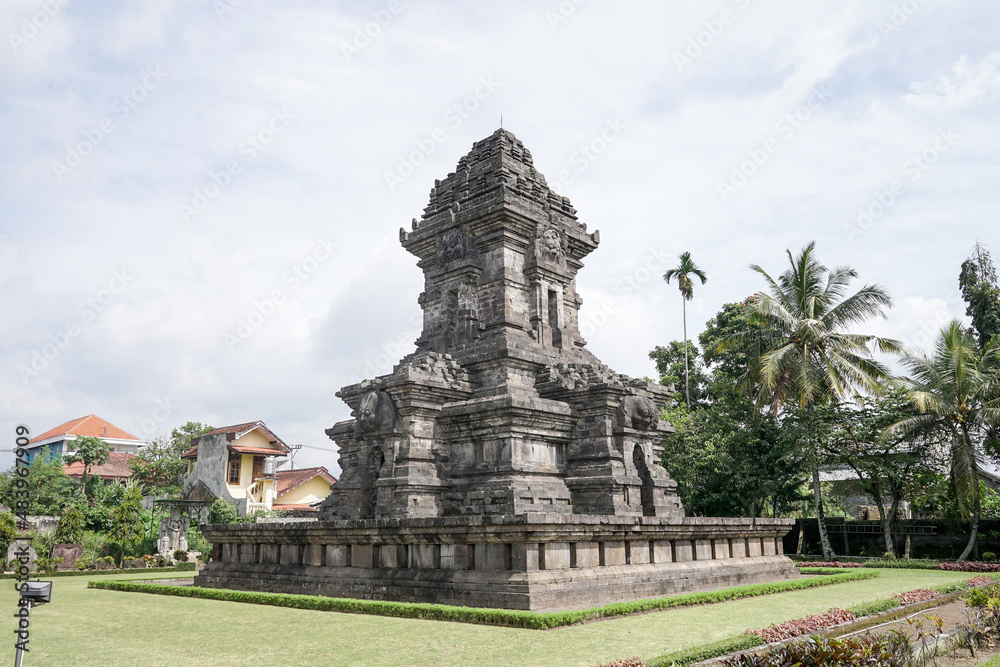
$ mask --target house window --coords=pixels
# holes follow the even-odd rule
[[[240,478],[241,460],[237,458],[229,461],[228,484],[239,484]]]

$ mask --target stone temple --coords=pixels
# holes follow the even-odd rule
[[[615,373],[589,351],[580,333],[576,274],[600,242],[599,232],[588,233],[568,199],[551,191],[520,140],[503,128],[475,145],[449,176],[435,183],[422,217],[399,237],[424,272],[423,329],[414,353],[401,360],[391,374],[344,387],[337,395],[352,408],[352,418],[325,431],[339,445],[342,476],[321,508],[319,522],[204,527],[214,556],[195,583],[218,587],[535,610],[567,609],[796,576],[791,561],[782,555],[782,538],[793,521],[784,519],[685,518],[674,483],[660,464],[665,438],[673,429],[658,416],[673,389]]]

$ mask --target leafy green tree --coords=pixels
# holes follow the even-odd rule
[[[191,446],[191,440],[211,431],[213,427],[196,422],[188,422],[184,425],[171,431],[169,440],[158,438],[140,452],[132,461],[132,478],[143,484],[151,494],[176,494],[181,491],[182,479],[187,467],[186,463],[181,457]]]
[[[96,465],[101,465],[107,462],[110,456],[110,449],[107,443],[100,438],[89,436],[79,437],[75,442],[75,452],[64,457],[65,464],[83,463],[83,473],[81,483],[81,487],[84,493],[89,497],[88,480],[90,469]]]
[[[856,474],[860,488],[873,499],[878,508],[886,552],[895,554],[892,532],[893,524],[898,515],[900,502],[912,500],[919,481],[935,471],[934,460],[938,442],[932,437],[895,434],[886,438],[884,434],[886,428],[917,413],[900,385],[890,384],[883,394],[867,397],[857,397],[853,405],[846,403],[823,406],[823,418],[831,425],[830,436],[824,443],[824,453],[829,461],[845,465]]]
[[[885,437],[910,437],[943,430],[949,442],[949,472],[959,511],[963,518],[971,521],[969,542],[957,560],[966,559],[974,548],[981,512],[980,479],[982,475],[980,460],[982,451],[1000,452],[1000,337],[994,337],[980,350],[973,336],[956,319],[941,331],[931,355],[906,354],[902,363],[910,375],[901,381],[908,390],[908,398],[921,414],[902,419],[888,428]]]
[[[30,501],[27,514],[36,515],[60,515],[63,509],[76,501],[77,488],[74,482],[65,474],[61,460],[38,455],[28,466],[28,475],[24,478],[27,484],[26,490]],[[16,507],[18,487],[14,484],[18,478],[15,466],[0,475],[0,502],[12,508]]]
[[[687,406],[690,410],[690,389],[688,385],[688,356],[686,326],[686,302],[693,299],[693,281],[692,276],[698,278],[703,285],[707,280],[706,274],[692,261],[690,253],[686,251],[679,255],[679,263],[677,267],[667,270],[663,276],[664,281],[669,284],[672,279],[676,278],[679,290],[682,296],[683,330],[685,357],[685,371],[684,375],[685,385],[685,395],[687,399]]]
[[[119,562],[119,568],[123,564],[125,549],[141,541],[143,535],[142,506],[142,496],[141,487],[130,480],[125,486],[124,493],[122,500],[114,509],[112,513],[112,523],[109,535],[110,540],[120,546],[121,550]]]
[[[666,346],[656,346],[649,354],[649,358],[655,363],[659,377],[659,384],[680,386],[681,390],[674,394],[673,401],[678,404],[682,403],[696,406],[706,399],[705,390],[708,379],[705,368],[701,360],[701,353],[696,345],[689,343],[690,353],[690,370],[688,383],[683,382],[685,375],[685,347],[682,341],[672,341]]]
[[[85,517],[82,511],[76,506],[71,505],[64,510],[62,515],[59,520],[55,531],[54,538],[55,543],[60,544],[75,544],[80,543],[83,537]]]
[[[693,356],[692,387],[693,410],[687,410],[682,402],[664,417],[678,430],[668,438],[662,461],[665,468],[678,483],[678,492],[688,513],[697,516],[778,516],[788,511],[803,498],[798,490],[803,480],[801,455],[795,442],[782,437],[779,426],[771,421],[757,419],[755,406],[749,397],[736,389],[736,381],[746,363],[740,351],[715,352],[718,343],[736,329],[748,326],[749,299],[741,303],[726,304],[714,318],[708,321],[699,339],[704,355],[704,362]],[[680,368],[680,342],[671,343],[675,360],[671,367],[676,374]],[[703,381],[697,373],[704,368]]]
[[[848,329],[873,317],[885,317],[885,309],[891,306],[891,298],[881,285],[866,285],[852,295],[847,295],[850,282],[857,277],[857,271],[847,266],[830,269],[818,262],[814,253],[815,243],[811,242],[796,256],[787,250],[790,267],[775,279],[757,264],[750,267],[766,280],[767,292],[757,295],[752,302],[751,321],[753,327],[735,332],[722,341],[718,350],[738,349],[747,354],[748,365],[740,383],[754,394],[756,407],[769,407],[774,417],[787,403],[812,412],[817,404],[839,401],[858,389],[874,394],[880,392],[879,382],[889,376],[886,368],[872,357],[871,344],[883,352],[898,352],[901,345],[896,341],[867,334],[849,333]],[[816,439],[812,437],[805,447],[811,461],[815,505],[824,559],[835,558],[825,527],[819,475],[820,456]]]
[[[989,341],[1000,332],[1000,293],[995,266],[989,252],[977,241],[972,256],[962,263],[959,279],[959,283],[964,299],[968,304],[966,314],[972,317],[973,326],[977,333],[980,347],[984,348]]]
[[[11,544],[15,539],[17,535],[17,528],[15,518],[10,512],[0,511],[0,552],[5,559],[8,550]]]

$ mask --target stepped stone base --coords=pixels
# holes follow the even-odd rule
[[[797,577],[797,571],[782,551],[782,538],[793,522],[785,519],[689,518],[684,519],[550,514],[524,514],[500,517],[475,516],[417,519],[350,520],[304,524],[208,525],[202,530],[213,545],[213,560],[197,577],[194,585],[221,588],[542,611],[578,609],[618,602]]]

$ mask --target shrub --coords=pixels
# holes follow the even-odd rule
[[[913,646],[904,633],[894,631],[884,635],[874,636],[868,634],[841,639],[831,639],[811,638],[805,641],[784,645],[765,655],[740,655],[724,662],[725,667],[783,667],[790,664],[799,667],[852,667],[856,666],[891,667],[906,667],[911,664]]]
[[[981,556],[984,561],[994,561],[998,558],[995,553],[990,551],[984,551]]]
[[[192,571],[196,570],[196,563],[192,562],[184,562],[175,564],[175,571]]]
[[[902,606],[933,600],[941,596],[937,591],[928,589],[918,589],[905,592],[896,596]]]
[[[59,544],[74,544],[81,543],[84,532],[84,525],[85,519],[82,511],[77,506],[73,505],[66,508],[59,519],[54,536],[54,541]]]
[[[757,630],[747,630],[748,633],[756,634],[768,643],[780,641],[808,634],[849,621],[855,620],[855,615],[849,611],[835,608],[827,612],[785,622]]]
[[[933,569],[936,563],[929,561],[913,559],[894,558],[890,559],[876,559],[868,561],[862,567],[871,568],[908,569]]]
[[[63,558],[53,558],[42,556],[38,556],[35,562],[36,567],[38,572],[46,575],[54,573],[58,569],[58,565],[62,563]]]
[[[173,552],[173,557],[175,561],[180,562],[186,562],[188,559],[188,551],[178,549]]]
[[[831,561],[832,562],[818,561],[806,561],[795,564],[798,568],[807,567],[836,568],[861,568],[862,564],[853,562]]]
[[[238,510],[234,506],[219,498],[216,498],[211,506],[209,523],[218,524],[242,523],[246,522],[239,516]]]
[[[10,546],[16,538],[17,532],[16,522],[13,516],[10,512],[4,511],[0,513],[0,553],[6,554]]]
[[[81,557],[76,560],[76,566],[78,570],[85,570],[89,569],[92,565],[94,559]]]
[[[988,584],[994,583],[995,579],[987,575],[980,575],[970,579],[967,583],[968,587],[972,588]]]
[[[597,667],[648,667],[648,663],[638,657],[632,656],[632,657],[621,659],[616,659],[610,662],[603,663]]]
[[[939,563],[933,567],[936,569],[950,571],[981,572],[1000,572],[1000,564],[963,561],[958,563]]]

